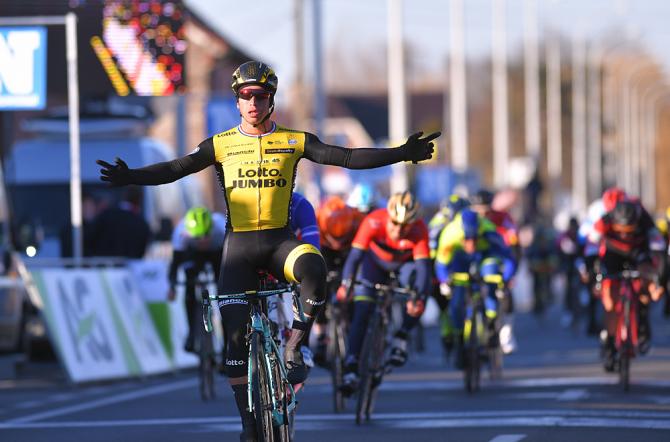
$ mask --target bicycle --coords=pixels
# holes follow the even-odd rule
[[[389,326],[391,322],[390,309],[394,297],[398,296],[405,299],[410,298],[415,299],[417,295],[414,290],[398,286],[395,279],[389,284],[371,283],[367,281],[357,281],[353,283],[376,290],[375,303],[375,308],[369,320],[366,334],[359,358],[359,366],[360,380],[356,412],[356,424],[360,425],[363,420],[369,421],[376,400],[377,388],[381,383],[384,375],[390,373],[391,369],[385,357],[388,340]]]
[[[333,389],[333,405],[335,413],[339,413],[345,410],[346,403],[344,395],[340,387],[343,383],[344,365],[346,354],[347,320],[348,315],[346,311],[346,306],[339,303],[334,302],[329,304],[326,312],[328,320],[327,325],[327,357],[329,364]],[[335,293],[340,284],[341,278],[338,272],[330,272],[328,275],[329,293]]]
[[[249,347],[248,370],[248,395],[249,411],[253,413],[260,442],[291,441],[294,435],[293,420],[297,403],[293,386],[287,381],[287,371],[279,349],[279,339],[271,322],[268,318],[267,298],[275,295],[279,295],[289,291],[293,292],[293,303],[300,316],[304,317],[300,304],[297,300],[297,294],[295,286],[271,282],[266,274],[261,274],[259,289],[236,294],[220,295],[211,295],[203,300],[204,311],[203,316],[204,327],[207,332],[211,332],[211,306],[214,302],[235,299],[243,299],[248,302],[250,309],[247,338]]]
[[[193,348],[199,359],[198,368],[199,386],[200,396],[203,401],[208,401],[216,398],[215,380],[216,358],[216,353],[214,349],[213,336],[200,327],[194,327],[193,333],[195,333]],[[193,265],[184,267],[184,274],[187,280],[176,283],[179,286],[184,286],[187,290],[193,285],[195,300],[195,308],[193,312],[193,323],[197,324],[202,313],[202,307],[204,299],[209,297],[208,289],[214,282],[214,273],[209,262],[203,267]]]
[[[480,390],[482,362],[487,361],[492,379],[501,378],[502,364],[502,356],[499,351],[499,346],[488,346],[489,336],[485,320],[485,308],[481,288],[484,281],[479,272],[478,265],[473,263],[467,273],[455,273],[454,278],[461,282],[466,282],[465,315],[463,334],[463,340],[465,356],[464,361],[464,387],[469,394]]]
[[[637,355],[638,337],[638,307],[639,303],[638,294],[634,286],[634,281],[642,279],[643,275],[640,271],[628,268],[624,268],[621,272],[611,275],[607,275],[609,278],[621,280],[619,298],[615,305],[615,311],[617,315],[615,341],[615,346],[617,358],[616,362],[618,366],[619,382],[624,391],[629,391],[630,385],[630,368],[631,360]],[[602,280],[604,275],[599,274],[596,279],[599,284]]]

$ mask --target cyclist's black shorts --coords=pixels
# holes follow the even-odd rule
[[[244,232],[228,232],[224,244],[221,270],[218,289],[220,294],[234,294],[258,288],[258,270],[267,270],[280,281],[287,282],[301,281],[301,303],[306,314],[310,314],[324,304],[325,294],[326,266],[318,250],[311,245],[299,241],[288,228]],[[227,344],[226,367],[230,378],[246,376],[248,351],[245,340],[249,315],[249,309],[245,300],[225,300],[220,303],[220,309],[225,331]]]

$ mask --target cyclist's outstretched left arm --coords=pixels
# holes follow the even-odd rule
[[[102,167],[100,179],[109,183],[113,186],[123,186],[131,184],[142,185],[158,185],[173,182],[185,176],[199,171],[214,163],[214,145],[211,137],[204,141],[192,152],[186,156],[169,161],[152,164],[143,168],[130,169],[122,159],[116,158],[114,165],[98,159],[96,163]]]
[[[423,161],[431,158],[433,153],[433,145],[432,140],[440,136],[441,132],[436,132],[421,138],[422,132],[418,132],[408,138],[407,142],[401,146],[394,148],[356,148],[352,149],[323,143],[314,134],[306,133],[304,157],[320,164],[340,166],[351,169],[363,169],[374,168],[404,161]]]

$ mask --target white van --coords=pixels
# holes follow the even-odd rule
[[[70,158],[67,125],[61,121],[55,130],[44,129],[36,138],[19,141],[14,145],[5,162],[5,177],[12,214],[14,228],[20,245],[22,233],[28,232],[37,237],[38,257],[60,257],[63,232],[70,227]],[[82,195],[88,194],[115,204],[123,194],[123,188],[113,188],[99,179],[100,167],[94,162],[99,158],[111,163],[119,156],[132,168],[172,159],[174,155],[166,146],[156,139],[134,135],[138,126],[118,120],[94,120],[90,122],[81,120],[81,169]],[[143,187],[144,194],[143,213],[153,232],[157,233],[182,216],[189,207],[203,203],[196,180],[188,178],[164,185]]]

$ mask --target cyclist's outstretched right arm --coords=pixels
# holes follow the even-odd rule
[[[109,183],[113,186],[123,186],[131,184],[142,185],[158,185],[175,181],[185,176],[202,170],[215,162],[213,139],[211,137],[204,141],[192,152],[185,156],[171,161],[152,164],[143,168],[130,169],[122,159],[116,157],[115,166],[102,160],[97,160],[96,163],[102,166],[100,179]]]

